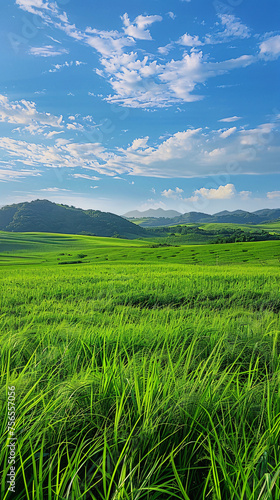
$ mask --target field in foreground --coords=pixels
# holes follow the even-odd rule
[[[10,498],[7,492],[7,387],[15,385],[17,406],[16,493],[11,498],[22,499],[120,500],[195,499],[280,500],[280,421],[279,256],[280,242],[246,243],[195,247],[194,261],[192,247],[148,248],[147,243],[79,237],[65,241],[56,234],[56,242],[47,241],[44,235],[16,235],[20,242],[5,234],[5,249],[1,244],[1,393],[1,467],[2,471],[1,499]],[[29,265],[19,265],[26,258]],[[80,264],[59,264],[80,261]]]

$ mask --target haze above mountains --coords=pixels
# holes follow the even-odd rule
[[[166,210],[159,208],[157,209],[149,209],[143,212],[136,210],[128,212],[127,213],[123,215],[123,217],[128,218],[142,218],[146,217],[161,218],[159,217],[171,218],[182,215],[183,214],[179,212],[174,210]]]

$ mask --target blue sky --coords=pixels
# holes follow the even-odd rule
[[[280,53],[279,0],[256,3],[252,0],[172,0],[145,0],[140,2],[76,0],[4,0],[1,5],[0,30],[1,51],[0,58],[0,205],[40,198],[84,208],[92,208],[121,214],[133,209],[161,208],[213,213],[221,210],[275,208],[280,206],[279,166],[280,140],[279,65]]]

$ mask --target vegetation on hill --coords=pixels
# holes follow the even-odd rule
[[[139,237],[145,233],[144,229],[135,225],[123,218],[111,213],[105,213],[100,211],[79,209],[72,206],[63,205],[59,205],[46,200],[37,200],[35,201],[22,203],[4,207],[0,209],[0,230],[6,231],[23,232],[44,232],[74,234],[89,234],[110,237],[114,236],[127,237]]]
[[[164,244],[196,244],[219,243],[225,243],[253,241],[268,241],[280,239],[280,235],[275,229],[272,233],[268,227],[266,231],[265,226],[257,227],[253,225],[248,226],[244,225],[226,224],[211,223],[209,224],[195,224],[183,225],[167,226],[151,228],[146,228],[147,233],[155,242]]]
[[[268,232],[263,230],[255,231],[244,231],[240,229],[233,229],[228,231],[228,235],[222,234],[212,243],[227,243],[244,242],[263,241],[280,240],[280,234],[272,234]]]

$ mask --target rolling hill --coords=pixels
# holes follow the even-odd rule
[[[45,200],[36,200],[31,202],[27,202],[5,206],[0,209],[0,230],[11,232],[43,232],[73,234],[85,234],[108,237],[117,236],[125,238],[135,238],[145,235],[145,230],[123,218],[114,214],[95,210],[85,210],[65,205],[61,205]]]

